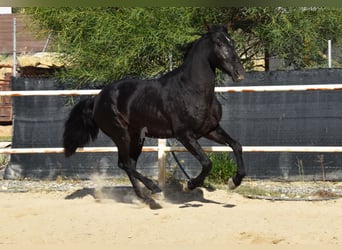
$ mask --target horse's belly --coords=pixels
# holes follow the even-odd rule
[[[138,115],[131,121],[130,125],[134,127],[136,127],[141,130],[144,135],[148,137],[159,138],[169,138],[173,136],[171,126],[167,120],[163,117],[158,115],[159,114],[148,113],[143,114],[145,115]]]
[[[144,136],[154,138],[169,138],[173,136],[172,129],[171,131],[170,127],[165,124],[160,124],[153,123],[155,124],[151,124],[143,123],[145,124],[141,124],[140,129],[143,137]]]
[[[174,137],[172,131],[170,130],[165,130],[159,129],[161,130],[153,129],[149,129],[151,130],[147,130],[146,135],[146,137],[155,138],[170,138]]]

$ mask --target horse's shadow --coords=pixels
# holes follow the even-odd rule
[[[204,198],[204,193],[202,189],[198,188],[194,190],[190,191],[184,191],[181,183],[169,183],[165,185],[163,191],[164,197],[167,202],[178,205],[181,208],[196,207],[200,207],[207,203],[217,204],[227,208],[236,207],[232,204],[223,203],[216,201]],[[83,188],[75,191],[69,195],[64,198],[67,199],[75,199],[82,198],[88,195],[92,196],[95,200],[100,201],[103,199],[111,199],[117,202],[122,203],[135,203],[138,199],[132,187],[130,186],[110,186],[112,187],[92,188]]]

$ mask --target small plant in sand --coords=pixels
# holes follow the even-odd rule
[[[221,152],[219,153],[209,153],[208,156],[212,162],[212,169],[207,179],[210,183],[217,184],[226,184],[231,177],[235,174],[237,170],[237,166],[233,159],[232,158],[229,153],[225,152]]]
[[[303,160],[298,158],[297,156],[297,160],[296,163],[295,163],[298,168],[298,173],[301,180],[302,181],[304,181],[305,175],[304,171],[304,167]]]
[[[9,161],[9,155],[4,154],[0,154],[0,169],[2,169],[6,167]]]

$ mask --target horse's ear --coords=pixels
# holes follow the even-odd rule
[[[204,20],[204,25],[205,29],[209,32],[210,30],[210,25],[208,24],[206,20]]]
[[[226,27],[228,26],[223,26],[224,31],[228,34],[230,29],[231,28]]]
[[[225,27],[227,30],[228,31],[232,29],[232,22],[230,21],[228,21],[225,26]]]

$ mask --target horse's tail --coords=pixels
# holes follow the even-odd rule
[[[88,98],[81,101],[75,105],[71,111],[69,116],[65,124],[63,136],[63,141],[64,153],[66,157],[68,157],[75,153],[75,152],[78,147],[82,147],[88,143],[89,143],[90,139],[95,140],[98,134],[99,129],[94,120],[92,115],[93,111],[94,102],[94,98]]]

